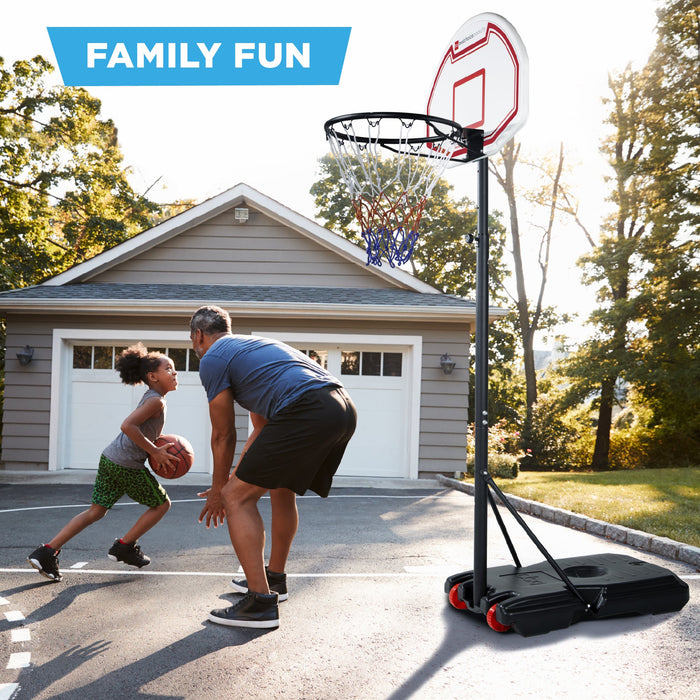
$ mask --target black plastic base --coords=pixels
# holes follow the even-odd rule
[[[474,608],[473,602],[473,571],[464,572],[449,576],[445,583],[445,590],[453,607],[487,615],[488,624],[495,629],[509,628],[525,637],[565,628],[579,621],[609,618],[619,616],[667,613],[680,610],[689,600],[689,586],[668,569],[624,555],[612,554],[600,554],[555,560],[579,593],[583,602],[570,590],[547,561],[526,567],[502,566],[487,569],[487,595]]]

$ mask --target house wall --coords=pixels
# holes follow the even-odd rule
[[[444,324],[411,322],[372,322],[243,317],[239,315],[234,320],[237,332],[247,333],[254,329],[274,328],[279,332],[300,332],[332,334],[421,335],[423,339],[422,371],[420,395],[419,478],[436,473],[450,474],[464,469],[467,420],[469,329],[466,323]],[[6,375],[1,468],[8,470],[48,469],[52,338],[53,328],[79,328],[143,329],[145,336],[150,331],[187,331],[188,318],[123,316],[95,319],[85,315],[48,316],[7,314],[7,333]],[[34,359],[28,367],[20,367],[15,355],[26,343],[35,348]],[[453,375],[445,376],[440,368],[439,358],[447,351],[457,363]],[[248,426],[246,414],[241,411],[236,415],[240,446],[245,442]]]
[[[155,247],[90,278],[91,282],[114,283],[151,283],[234,284],[379,288],[395,288],[395,286],[354,261],[349,261],[313,240],[251,208],[248,222],[241,224],[234,221],[233,209],[159,244]]]

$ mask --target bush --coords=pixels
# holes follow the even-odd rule
[[[491,476],[499,478],[505,478],[512,479],[517,478],[519,471],[519,467],[520,457],[515,455],[500,453],[488,454],[488,470]],[[467,475],[474,476],[475,471],[475,464],[474,455],[472,454],[467,457],[466,463]]]
[[[502,478],[516,478],[519,470],[519,463],[523,455],[519,450],[520,438],[519,433],[510,430],[504,421],[500,421],[488,429],[488,470],[492,476]],[[467,474],[473,476],[475,457],[474,451],[473,426],[471,426],[467,437],[468,451],[466,462]]]
[[[648,465],[650,447],[649,438],[649,431],[632,427],[620,430],[611,430],[610,437],[609,466],[613,470],[626,470],[644,467]]]
[[[547,396],[542,396],[533,407],[530,421],[524,430],[524,443],[529,446],[527,454],[523,458],[520,466],[523,471],[566,471],[572,469],[570,447],[579,438],[580,430],[575,421],[568,420],[558,401]]]

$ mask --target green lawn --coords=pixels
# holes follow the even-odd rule
[[[700,547],[700,468],[675,468],[620,471],[600,473],[581,473],[521,472],[516,479],[494,479],[504,492],[606,521]]]

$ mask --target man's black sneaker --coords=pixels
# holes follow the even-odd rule
[[[115,539],[113,544],[108,553],[108,557],[112,560],[122,562],[126,564],[140,568],[150,563],[150,558],[141,552],[140,546],[133,544],[127,544],[121,543],[119,539]]]
[[[40,574],[53,581],[58,582],[62,580],[62,576],[59,570],[59,564],[58,555],[61,550],[55,550],[47,545],[43,544],[32,552],[27,559],[31,566],[38,570]]]
[[[230,626],[253,628],[275,628],[279,626],[278,593],[260,594],[249,591],[239,602],[228,608],[213,610],[209,615],[209,620],[218,624]]]
[[[269,571],[266,566],[266,572],[268,584],[270,591],[278,594],[280,602],[287,600],[288,596],[286,581],[286,573],[278,573]],[[246,579],[234,579],[230,582],[232,587],[236,592],[243,593],[248,593],[248,588]]]

